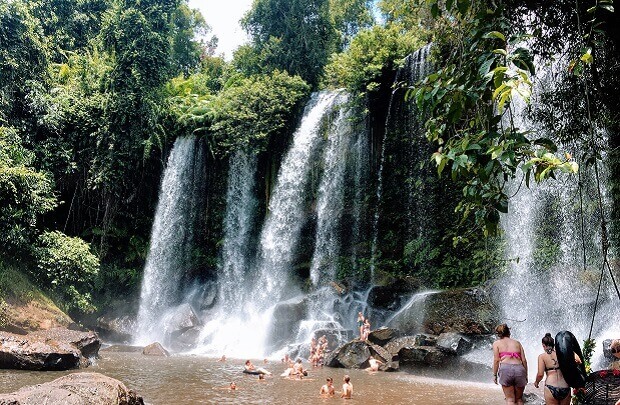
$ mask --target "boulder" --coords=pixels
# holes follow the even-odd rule
[[[367,343],[357,340],[353,340],[338,348],[325,356],[324,364],[329,367],[352,368],[357,369],[369,366],[367,362],[371,354],[369,346]]]
[[[155,342],[145,347],[144,348],[142,352],[143,355],[152,356],[160,356],[167,357],[170,355],[168,351],[159,343]]]
[[[404,347],[399,350],[398,354],[400,366],[402,367],[420,364],[430,366],[441,366],[449,364],[449,361],[452,356],[445,353],[436,347],[430,346],[415,346],[413,347]]]
[[[143,399],[127,388],[122,382],[98,373],[74,373],[59,378],[50,382],[22,388],[15,392],[7,394],[0,394],[0,405],[29,405],[52,404],[91,405],[144,405]]]
[[[268,351],[283,347],[287,343],[295,340],[298,331],[302,320],[306,319],[308,304],[307,300],[300,296],[278,303],[274,309],[272,317],[272,322],[269,329],[267,343],[268,341]]]
[[[415,340],[415,345],[418,346],[433,346],[437,345],[437,336],[430,335],[426,334],[418,334],[414,336]]]
[[[393,359],[397,358],[399,352],[402,348],[407,347],[413,347],[418,345],[415,336],[405,336],[392,340],[383,347],[392,357]]]
[[[473,347],[473,343],[470,339],[463,335],[458,333],[450,332],[446,332],[448,333],[443,333],[437,338],[436,345],[439,349],[445,352],[452,354],[458,355],[462,355],[470,351]]]
[[[187,330],[178,336],[173,337],[170,342],[172,349],[179,351],[189,350],[195,347],[202,329],[194,327]]]
[[[368,340],[372,343],[381,346],[383,346],[392,340],[399,337],[401,333],[397,329],[385,327],[381,327],[381,328],[371,331],[368,336]]]
[[[373,308],[383,310],[390,310],[394,311],[399,309],[403,304],[403,298],[406,294],[406,288],[404,288],[402,283],[397,283],[386,286],[375,286],[371,288],[368,294],[368,304]]]
[[[369,350],[372,356],[383,363],[379,368],[382,371],[398,371],[399,367],[399,363],[392,360],[392,355],[385,349],[379,345],[369,344]]]
[[[89,358],[97,357],[101,346],[101,342],[98,336],[95,332],[84,332],[60,328],[52,328],[52,329],[33,332],[29,333],[27,338],[47,341],[56,341],[69,343],[80,350],[82,356]]]
[[[82,365],[88,365],[88,362],[83,362],[83,358],[79,349],[68,342],[61,341],[50,339],[44,339],[28,335],[15,335],[4,332],[0,332],[0,368],[5,369],[42,370],[66,370],[80,367]]]
[[[136,330],[137,324],[135,317],[126,315],[116,316],[105,315],[97,318],[94,329],[98,332],[97,333],[108,341],[122,343],[127,343],[131,342],[133,338],[133,334]]]
[[[185,332],[193,328],[197,327],[201,324],[199,319],[192,307],[188,303],[184,303],[169,311],[164,322],[165,323],[166,333],[173,339],[181,335]]]
[[[494,328],[499,322],[497,316],[498,312],[488,293],[483,288],[469,288],[439,292],[428,296],[425,301],[425,313],[423,319],[423,327],[425,332],[437,335],[447,332],[454,332],[469,335],[477,335],[492,334]]]

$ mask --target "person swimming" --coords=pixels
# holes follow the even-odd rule
[[[333,378],[327,376],[326,380],[326,384],[323,385],[320,390],[320,395],[325,395],[334,396],[335,394],[335,389],[333,385]]]

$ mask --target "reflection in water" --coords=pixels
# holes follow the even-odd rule
[[[214,358],[186,356],[164,358],[148,357],[133,353],[102,352],[97,364],[81,371],[98,372],[120,380],[144,398],[145,402],[155,405],[162,404],[288,404],[299,402],[306,404],[417,404],[421,405],[458,404],[467,405],[490,404],[503,404],[500,387],[490,384],[440,380],[399,373],[378,373],[371,375],[364,371],[327,368],[312,370],[306,379],[299,381],[286,379],[276,376],[284,369],[280,362],[271,362],[264,366],[276,375],[259,382],[256,376],[245,375],[241,371],[244,360],[232,359],[224,363],[217,362]],[[50,381],[71,372],[40,372],[0,370],[0,393],[12,392],[24,386]],[[336,391],[341,391],[343,374],[349,374],[354,387],[353,400],[343,400],[339,398],[321,398],[318,393],[327,376],[333,377]],[[237,384],[238,389],[234,391],[227,389],[232,380]],[[262,361],[254,360],[255,365],[263,366]]]

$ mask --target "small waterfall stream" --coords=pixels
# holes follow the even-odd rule
[[[170,154],[163,178],[151,236],[151,243],[144,271],[138,317],[138,342],[143,343],[150,343],[156,340],[164,341],[164,328],[161,324],[163,313],[182,299],[182,280],[192,265],[192,253],[197,217],[202,210],[201,205],[204,195],[205,173],[204,148],[202,142],[193,137],[182,137],[177,139]]]

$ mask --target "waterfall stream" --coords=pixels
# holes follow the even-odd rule
[[[144,271],[138,317],[138,343],[150,343],[156,340],[164,341],[164,329],[162,315],[171,307],[179,303],[182,298],[182,279],[190,269],[192,262],[192,253],[197,217],[201,211],[201,202],[204,195],[205,174],[204,149],[201,142],[194,137],[182,137],[177,139],[170,154],[163,178],[151,236],[151,242]]]

